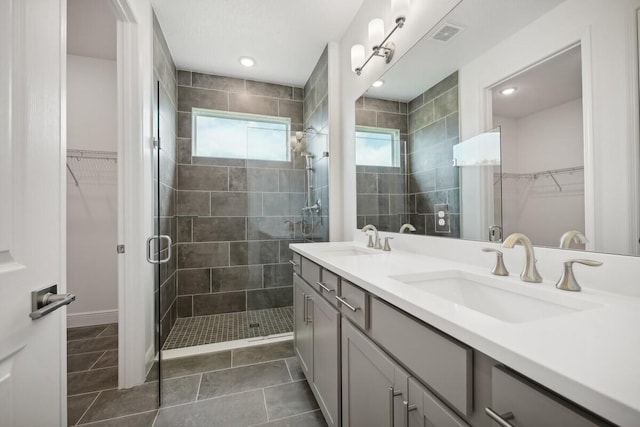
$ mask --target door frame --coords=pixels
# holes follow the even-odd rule
[[[152,234],[151,175],[151,139],[148,134],[151,130],[150,111],[150,88],[144,87],[152,80],[143,74],[149,69],[152,49],[151,38],[151,6],[147,4],[146,10],[134,10],[133,0],[108,0],[114,12],[117,22],[117,109],[118,193],[117,226],[118,244],[125,246],[125,252],[118,256],[118,388],[129,388],[143,383],[154,358],[154,332],[153,270],[144,257],[146,237]]]

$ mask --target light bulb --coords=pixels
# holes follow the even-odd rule
[[[410,8],[410,0],[391,0],[391,14],[394,19],[401,18],[406,18],[409,12]]]
[[[358,44],[351,47],[351,67],[354,72],[356,72],[356,69],[360,67],[364,63],[365,57],[365,48],[362,44]]]
[[[368,25],[368,39],[370,47],[373,50],[374,47],[379,45],[383,41],[385,36],[384,29],[384,20],[377,18],[370,21]]]

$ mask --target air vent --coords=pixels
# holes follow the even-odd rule
[[[464,27],[460,27],[449,23],[446,23],[436,31],[430,38],[443,42],[448,42],[462,31]]]

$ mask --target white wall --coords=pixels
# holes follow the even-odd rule
[[[465,139],[491,127],[491,115],[488,107],[488,88],[504,79],[577,42],[581,42],[583,63],[583,96],[585,100],[585,177],[587,192],[585,196],[587,210],[585,227],[587,236],[598,251],[617,253],[637,253],[637,202],[638,194],[636,168],[639,148],[631,143],[637,136],[637,77],[636,10],[640,5],[638,0],[568,0],[498,45],[460,70],[460,100],[461,138]]]
[[[582,99],[578,99],[517,119],[494,117],[493,126],[501,126],[503,172],[508,173],[526,174],[555,169],[582,166],[584,157],[582,123]],[[552,179],[547,176],[542,176],[535,180],[508,178],[503,179],[503,193],[504,231],[505,235],[515,232],[521,232],[529,236],[536,245],[558,247],[561,234],[569,230],[578,230],[584,232],[585,219],[584,198],[584,180],[581,171],[572,175],[560,174],[555,177],[563,188],[561,193]]]
[[[68,307],[69,327],[117,321],[117,257],[115,249],[117,244],[117,224],[116,219],[117,207],[116,166],[105,161],[68,159],[79,180],[79,186],[75,185],[71,175],[67,173],[67,289],[78,297],[76,302]],[[115,152],[117,148],[116,92],[117,78],[115,61],[69,55],[67,61],[67,148]]]

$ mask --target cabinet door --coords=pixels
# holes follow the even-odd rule
[[[347,320],[342,318],[342,396],[343,404],[342,411],[343,427],[404,427],[403,401],[407,399],[407,383],[408,375],[403,371],[374,344],[361,333]]]
[[[540,426],[557,427],[585,427],[606,426],[611,425],[604,421],[597,419],[542,389],[526,379],[501,367],[494,367],[492,371],[492,407],[490,411],[501,416],[514,426],[523,427],[536,427]],[[494,423],[495,427],[500,424]]]
[[[329,426],[339,426],[339,371],[340,349],[340,313],[323,298],[318,297],[313,299],[313,378],[313,384],[319,404]]]
[[[407,422],[405,427],[468,427],[468,424],[456,415],[441,401],[425,388],[414,378],[409,378],[408,393],[409,397],[403,409],[406,414]]]
[[[294,347],[304,373],[309,382],[313,381],[312,372],[313,374],[313,325],[309,320],[311,319],[312,301],[310,301],[312,291],[297,274],[294,274]]]

